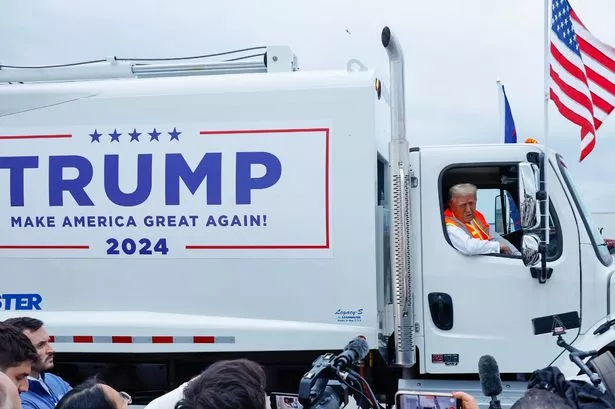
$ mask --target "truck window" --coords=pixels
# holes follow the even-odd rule
[[[568,188],[586,229],[597,257],[606,266],[613,264],[613,259],[605,242],[600,233],[593,220],[590,212],[584,206],[577,189],[570,175],[562,156],[558,154],[557,157],[557,163],[560,171]]]
[[[512,194],[506,190],[500,189],[489,188],[485,189],[478,189],[477,194],[477,202],[482,203],[491,203],[491,206],[487,206],[482,211],[490,222],[491,227],[500,235],[512,233],[521,229],[519,211]]]
[[[445,212],[448,207],[449,191],[450,187],[462,183],[469,183],[477,187],[476,209],[484,218],[490,230],[488,233],[491,237],[495,236],[494,232],[510,243],[516,250],[520,251],[523,233],[520,223],[518,192],[517,169],[516,164],[503,164],[505,165],[472,166],[456,167],[445,170],[441,176],[440,181],[441,185],[440,189],[441,195],[443,231],[449,244],[454,247],[448,232]],[[547,259],[552,260],[556,259],[561,255],[562,239],[558,220],[553,206],[550,206],[550,235]],[[466,233],[474,235],[478,238],[485,237],[480,231],[476,232],[471,226],[466,229]],[[520,255],[511,255],[497,254],[497,256],[520,257]],[[478,220],[472,223],[481,224]]]

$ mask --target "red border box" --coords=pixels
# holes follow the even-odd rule
[[[200,135],[221,135],[244,134],[281,133],[294,133],[321,132],[325,132],[325,228],[325,243],[316,245],[185,245],[186,250],[245,250],[278,249],[326,249],[330,248],[329,185],[329,144],[330,128],[293,128],[291,129],[255,129],[233,130],[200,131]]]

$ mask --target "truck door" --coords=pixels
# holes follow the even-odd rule
[[[515,209],[519,202],[517,172],[519,162],[526,159],[520,150],[518,161],[510,160],[511,152],[507,150],[505,158],[501,150],[488,154],[481,150],[461,148],[455,151],[435,148],[421,151],[421,163],[423,294],[424,299],[422,325],[424,344],[421,353],[421,369],[428,373],[476,372],[478,359],[486,353],[496,357],[501,372],[516,373],[529,372],[548,365],[561,351],[551,335],[533,335],[532,318],[580,310],[580,264],[578,232],[574,213],[553,169],[549,167],[551,224],[548,266],[553,269],[551,278],[544,285],[532,277],[530,268],[525,267],[520,257],[497,254],[466,256],[454,248],[448,236],[442,214],[447,205],[449,187],[458,183],[473,183],[478,189],[477,209],[483,213],[492,229],[496,229],[520,250],[521,234],[520,227],[515,221]],[[568,331],[566,339],[571,342],[579,330]],[[493,158],[493,162],[485,163],[485,157]],[[495,159],[499,153],[502,161]]]

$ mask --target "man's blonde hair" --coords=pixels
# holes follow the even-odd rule
[[[453,199],[455,196],[474,195],[476,198],[477,188],[475,185],[468,183],[464,183],[460,184],[453,185],[449,190],[449,200]]]

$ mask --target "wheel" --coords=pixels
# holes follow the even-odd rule
[[[606,389],[611,395],[611,396],[615,396],[615,358],[610,351],[607,351],[597,356],[590,361],[595,370],[601,378],[602,382]]]

